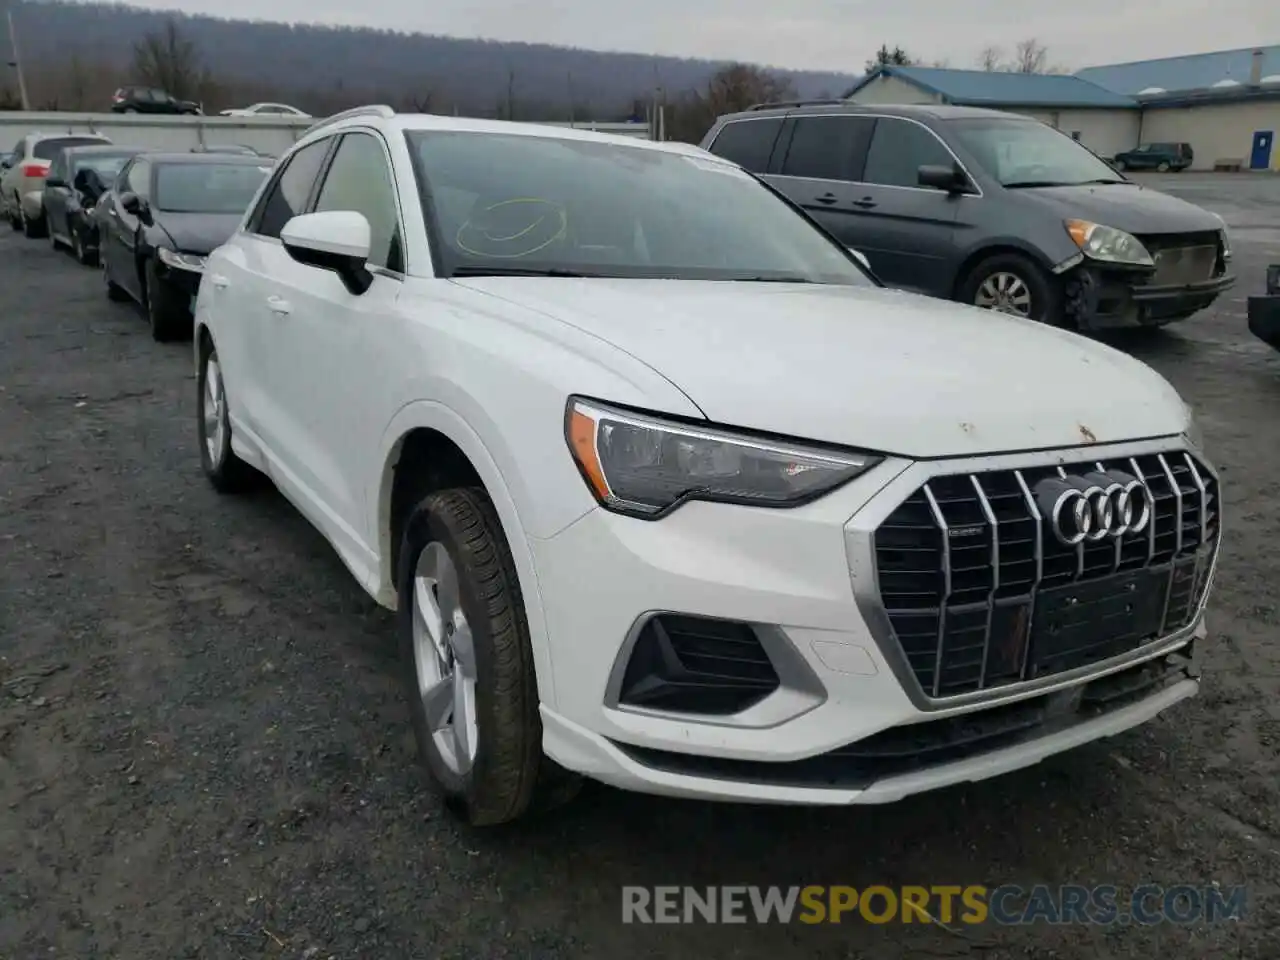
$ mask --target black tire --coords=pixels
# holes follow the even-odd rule
[[[41,238],[45,236],[45,223],[43,216],[36,220],[32,220],[26,217],[24,210],[21,215],[22,226],[24,235],[28,238],[33,239]]]
[[[216,443],[217,450],[211,452],[205,415],[208,401],[207,390],[210,362],[218,363],[216,349],[207,341],[201,348],[197,380],[197,429],[203,473],[216,491],[222,494],[236,494],[253,490],[263,482],[263,475],[236,455],[231,447],[231,430],[224,382],[221,377],[221,407],[217,417],[222,425],[220,441]]]
[[[473,826],[496,825],[565,803],[577,793],[582,781],[542,755],[539,701],[531,643],[515,566],[494,508],[482,489],[457,488],[432,493],[415,508],[405,526],[400,553],[398,620],[400,664],[419,753],[450,807]],[[414,647],[415,571],[424,547],[437,542],[445,549],[457,573],[460,602],[471,628],[476,666],[476,758],[465,774],[458,775],[444,762],[434,742],[419,691]]]
[[[86,247],[84,242],[84,238],[80,229],[74,227],[70,230],[72,238],[72,252],[78,262],[82,265],[91,267],[98,265],[98,258],[96,252]]]
[[[111,279],[109,270],[105,261],[102,261],[102,274],[104,279],[106,292],[108,299],[114,302],[125,302],[131,299],[127,291]]]
[[[120,112],[127,114],[135,114],[139,112],[136,108],[132,107],[126,107]]]
[[[1029,319],[1057,326],[1064,326],[1064,297],[1060,282],[1028,257],[1015,253],[999,253],[982,260],[961,283],[957,297],[960,302],[978,306],[978,295],[984,283],[990,278],[1002,273],[1014,275],[1024,284],[1030,295]]]
[[[1157,172],[1163,173],[1167,173],[1171,169],[1170,164],[1166,161],[1161,161],[1156,167]]]
[[[1118,169],[1122,172],[1128,172],[1130,168],[1128,163],[1122,160],[1117,163]]]
[[[144,269],[145,308],[153,339],[157,342],[170,342],[190,335],[192,322],[185,303],[179,302],[168,288],[160,282],[155,261],[149,258]]]

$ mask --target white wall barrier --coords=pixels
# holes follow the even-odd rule
[[[319,118],[186,116],[99,113],[0,111],[0,153],[8,153],[22,137],[30,133],[99,133],[119,145],[140,146],[158,150],[186,152],[202,144],[212,146],[236,144],[277,156],[286,150]],[[575,128],[648,139],[650,129],[646,123],[603,123],[577,122]],[[550,126],[569,127],[569,123],[554,123]]]

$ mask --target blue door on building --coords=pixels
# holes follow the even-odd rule
[[[1263,170],[1270,169],[1271,159],[1274,137],[1274,131],[1256,131],[1253,136],[1253,140],[1250,169]]]

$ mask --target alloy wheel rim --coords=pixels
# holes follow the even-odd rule
[[[418,690],[432,740],[442,761],[456,775],[464,775],[474,765],[478,743],[476,692],[476,668],[472,630],[462,607],[456,566],[443,544],[435,540],[424,548],[417,562],[413,585],[413,648]]]
[[[207,361],[202,415],[203,419],[206,448],[211,466],[217,468],[220,464],[223,454],[227,420],[225,405],[225,390],[217,360],[212,358]]]
[[[1024,318],[1030,318],[1032,307],[1031,292],[1023,279],[1015,274],[1007,272],[997,272],[986,278],[980,286],[974,301],[976,306]]]

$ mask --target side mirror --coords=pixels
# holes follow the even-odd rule
[[[287,222],[281,232],[281,241],[287,253],[298,263],[336,273],[351,294],[361,295],[371,287],[373,277],[367,266],[371,245],[371,230],[368,220],[359,212],[336,210],[296,216]]]
[[[144,223],[150,223],[151,219],[149,205],[146,200],[131,192],[126,192],[120,195],[121,206],[126,213],[136,217]]]
[[[960,194],[968,192],[970,187],[967,177],[958,166],[930,165],[923,165],[918,168],[918,184],[923,187],[929,187],[945,191],[950,194]]]

